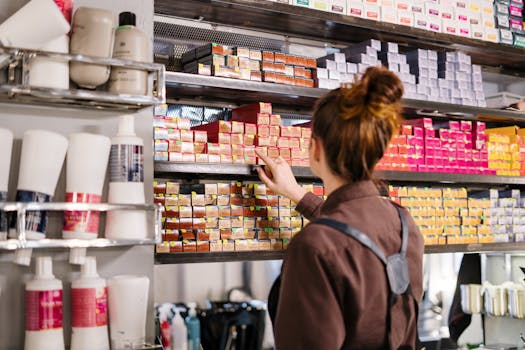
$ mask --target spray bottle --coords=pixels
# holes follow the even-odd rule
[[[160,342],[164,349],[169,350],[171,349],[171,324],[174,314],[173,308],[173,304],[167,303],[156,306],[157,312],[157,317],[158,323],[157,327],[158,331],[157,338]]]
[[[188,350],[188,342],[187,344],[188,334],[187,329],[184,320],[180,314],[181,308],[175,308],[175,315],[172,322],[172,341],[171,339],[172,346],[171,350]]]
[[[96,270],[96,257],[86,257],[85,262],[82,266],[80,278],[72,283],[71,295],[72,321],[72,327],[71,350],[109,350],[109,344],[107,322],[107,289],[105,279],[100,278]]]
[[[196,308],[196,303],[188,303],[189,311],[188,315],[185,320],[187,328],[188,334],[188,350],[199,350],[200,346],[200,322],[197,317]]]
[[[63,328],[62,324],[63,302],[63,291],[62,282],[54,277],[52,270],[52,261],[51,257],[38,257],[36,260],[36,272],[34,278],[26,283],[25,300],[25,350],[57,350],[64,349]]]

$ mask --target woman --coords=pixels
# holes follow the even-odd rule
[[[311,171],[322,180],[328,197],[325,202],[299,186],[286,162],[279,158],[273,160],[259,153],[267,167],[258,169],[260,179],[272,190],[293,200],[297,205],[297,210],[311,221],[320,216],[348,225],[369,237],[387,257],[400,252],[402,244],[401,216],[406,217],[407,239],[406,259],[408,267],[405,286],[400,293],[393,293],[387,275],[385,265],[373,251],[354,238],[326,224],[314,221],[307,225],[290,243],[283,264],[274,329],[276,349],[415,349],[418,303],[422,296],[422,270],[423,240],[415,223],[407,212],[381,196],[371,179],[375,165],[381,159],[388,144],[400,125],[400,102],[403,92],[402,84],[396,75],[384,68],[372,67],[367,70],[360,81],[347,88],[342,88],[331,91],[317,102],[312,121],[312,135],[309,152]]]

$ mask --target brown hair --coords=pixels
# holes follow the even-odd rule
[[[370,179],[375,166],[382,157],[385,150],[392,137],[399,127],[401,120],[400,114],[401,108],[400,101],[403,94],[403,85],[399,78],[392,72],[383,67],[370,67],[365,72],[360,81],[355,82],[348,88],[339,88],[331,91],[316,102],[312,126],[312,136],[321,140],[327,159],[328,165],[334,173],[353,182]]]

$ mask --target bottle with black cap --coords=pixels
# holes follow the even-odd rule
[[[144,33],[136,27],[136,17],[134,13],[130,12],[123,12],[119,14],[119,27],[116,29],[113,54],[113,58],[124,59],[147,63],[150,59],[150,52],[148,43],[148,39]],[[148,75],[146,71],[142,70],[117,67],[112,67],[108,88],[110,92],[121,94],[142,95],[146,95],[148,90]]]

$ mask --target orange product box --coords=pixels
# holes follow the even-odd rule
[[[195,162],[198,163],[209,163],[209,155],[205,153],[200,153],[202,154],[195,154]]]
[[[197,246],[196,241],[185,240],[181,243],[183,243],[183,252],[196,252],[197,250]]]
[[[243,137],[243,144],[246,146],[254,146],[255,144],[255,135],[248,134],[244,134]]]
[[[255,150],[255,146],[244,146],[244,156],[247,157],[256,157]]]
[[[181,241],[170,241],[169,244],[169,252],[172,253],[182,253],[183,251],[183,242]]]
[[[292,127],[290,126],[282,126],[281,129],[281,137],[294,137],[293,134]]]
[[[246,164],[245,162],[245,158],[243,157],[239,157],[234,155],[233,157],[232,155],[232,164]]]
[[[180,140],[183,142],[194,142],[194,134],[192,130],[181,130],[180,133]]]
[[[279,148],[275,147],[268,147],[268,157],[272,158],[276,158],[279,157],[280,153],[279,152]]]
[[[271,239],[270,242],[271,246],[271,250],[283,250],[283,241],[280,239]]]
[[[280,136],[280,126],[276,125],[270,125],[269,128],[269,135],[272,136]]]
[[[231,149],[231,155],[237,157],[244,157],[244,148],[242,145],[232,144]]]
[[[300,148],[304,149],[308,149],[310,145],[310,140],[312,139],[308,138],[300,138]]]
[[[312,70],[310,69],[305,69],[305,73],[304,76],[305,74],[304,78],[311,80],[312,80],[313,76],[312,78]]]
[[[274,62],[275,60],[274,53],[269,51],[263,51],[262,54],[262,58],[263,62]]]
[[[220,230],[216,228],[212,228],[214,229],[207,229],[205,230],[209,236],[211,241],[215,241],[220,240]]]
[[[275,63],[266,61],[263,61],[261,64],[261,70],[265,73],[275,72]]]
[[[276,52],[274,54],[274,62],[279,63],[286,63],[286,55],[284,53]]]
[[[210,137],[212,142],[218,142],[219,144],[223,144],[230,145],[231,143],[231,135],[233,134],[225,133],[218,133],[217,138],[218,139],[214,139],[214,137]]]
[[[293,161],[294,159],[298,160],[301,160],[303,157],[303,151],[299,148],[290,148],[290,157]]]
[[[290,139],[287,137],[279,137],[277,141],[277,147],[282,148],[290,148]]]
[[[231,142],[230,140],[231,145],[242,145],[244,140],[243,134],[231,134],[230,136]]]
[[[291,152],[290,148],[279,148],[279,153],[280,157],[281,157],[286,160],[290,160],[291,158]]]
[[[195,238],[195,236],[192,227],[188,229],[180,229],[180,237],[183,239],[189,239],[194,240]],[[180,219],[181,223],[182,221],[186,222],[187,221],[192,222],[192,221],[191,217],[190,219]],[[186,223],[183,225],[186,226]]]
[[[261,82],[262,80],[262,75],[261,71],[258,70],[260,69],[254,70],[252,66],[252,70],[250,74],[250,80],[253,81],[257,81]],[[258,62],[256,61],[252,61],[252,63],[255,62],[258,64]]]
[[[207,144],[206,143],[196,142],[194,144],[194,152],[195,154],[199,154],[206,153],[206,148]]]
[[[169,143],[168,151],[170,152],[189,153],[195,153],[194,143],[193,142],[189,142],[175,141],[170,140]]]
[[[258,241],[258,245],[258,250],[264,250],[266,251],[271,250],[271,242],[268,240],[262,240]],[[257,242],[257,241],[253,241],[256,242]]]
[[[273,71],[280,74],[285,75],[286,75],[286,65],[282,63],[273,63]],[[282,82],[280,83],[284,83],[286,82]],[[263,64],[264,66],[264,63]]]
[[[156,247],[156,253],[170,253],[170,247],[169,242],[165,241],[160,244],[157,244]]]
[[[294,75],[295,77],[299,77],[306,78],[306,69],[303,67],[296,67],[298,66],[294,67]]]
[[[240,134],[244,133],[244,123],[239,121],[232,121],[231,124],[231,133],[234,134]]]
[[[205,143],[209,142],[208,141],[207,137],[207,133],[206,131],[196,130],[194,131],[193,132],[194,138],[194,142]]]
[[[216,241],[210,241],[210,252],[222,252],[223,250],[223,242],[219,240],[214,240]]]
[[[270,126],[268,125],[258,125],[257,128],[257,136],[270,136]]]
[[[227,164],[231,164],[233,163],[233,159],[232,155],[226,155],[222,154],[221,156],[220,154],[220,163]]]
[[[299,148],[301,147],[300,138],[296,137],[293,137],[289,138],[289,147],[292,148]]]
[[[232,155],[232,149],[230,144],[219,144],[219,154],[222,155]]]
[[[219,155],[221,152],[221,145],[217,143],[208,143],[207,146],[207,153],[211,155]]]
[[[244,133],[250,135],[256,135],[257,133],[257,124],[249,123],[244,123]]]
[[[222,241],[223,245],[223,250],[224,252],[229,251],[234,251],[234,241],[230,240],[224,240]]]
[[[198,229],[204,230],[205,228],[206,230],[206,218],[195,218],[194,216],[193,221],[193,229],[199,230]]]
[[[219,120],[213,122],[196,126],[192,128],[194,130],[207,131],[209,135],[210,133],[215,134],[222,132],[220,133],[231,133],[232,131],[232,123],[229,121]]]
[[[255,142],[257,146],[267,147],[271,146],[271,137],[269,136],[257,136],[256,138],[256,142]]]

